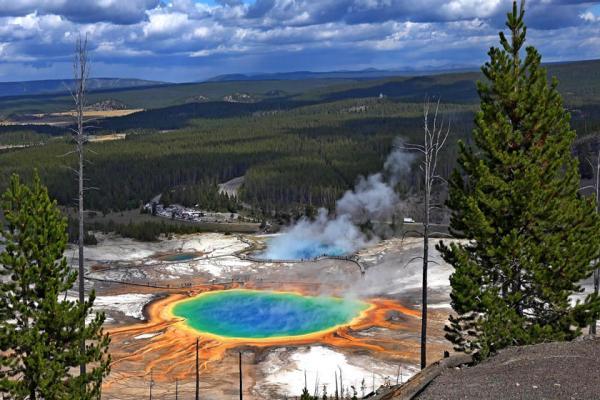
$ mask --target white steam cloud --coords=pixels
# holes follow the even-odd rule
[[[348,190],[336,204],[336,215],[349,216],[354,223],[361,224],[371,220],[385,220],[390,218],[399,199],[392,186],[384,181],[382,173],[377,173],[365,178],[361,176],[353,191]]]
[[[269,241],[267,249],[260,257],[277,260],[310,259],[325,255],[342,255],[354,253],[376,239],[369,239],[361,230],[358,225],[371,221],[387,221],[393,214],[399,201],[399,197],[394,190],[395,185],[408,173],[415,156],[396,148],[388,157],[384,164],[384,171],[364,177],[360,177],[354,189],[346,191],[342,197],[337,201],[335,214],[329,215],[327,210],[323,208],[319,209],[316,219],[301,218],[295,225],[288,228],[280,235]]]

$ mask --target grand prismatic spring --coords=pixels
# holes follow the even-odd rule
[[[329,330],[350,323],[370,306],[366,303],[361,301],[329,297],[304,296],[296,293],[244,290],[207,292],[174,304],[171,310],[174,316],[184,318],[186,325],[202,334],[209,334],[225,338],[239,338],[264,339],[306,335]]]
[[[241,346],[252,346],[258,348],[267,348],[275,346],[321,343],[340,348],[360,348],[377,352],[388,352],[379,340],[371,341],[371,337],[360,338],[355,336],[356,332],[373,327],[383,327],[391,329],[407,328],[417,321],[418,311],[406,307],[392,300],[375,298],[364,301],[344,299],[339,297],[317,296],[299,291],[283,290],[226,289],[217,285],[205,291],[190,294],[174,294],[152,303],[147,309],[149,322],[110,329],[110,333],[114,340],[125,341],[133,337],[158,335],[133,353],[130,346],[124,354],[113,353],[117,364],[135,359],[144,361],[147,370],[156,367],[163,370],[176,370],[180,367],[187,369],[187,362],[197,338],[199,338],[205,367],[210,362],[221,360],[228,350]],[[399,323],[387,319],[390,312],[405,316],[409,318]]]

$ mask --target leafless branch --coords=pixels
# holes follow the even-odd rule
[[[61,155],[59,155],[56,157],[63,158],[69,156],[69,155],[77,153],[77,150],[74,150],[67,152]]]
[[[450,234],[442,232],[436,232],[435,235],[438,236],[444,236],[449,238],[453,238],[455,237]]]

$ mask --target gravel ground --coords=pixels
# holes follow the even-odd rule
[[[423,400],[441,400],[474,399],[478,400],[495,399],[525,399],[596,400],[600,399],[600,339],[562,343],[549,343],[537,345],[511,348],[502,351],[497,355],[476,366],[459,369],[449,369],[433,381],[416,399]]]

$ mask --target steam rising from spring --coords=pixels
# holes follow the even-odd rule
[[[377,240],[377,237],[368,238],[358,226],[370,221],[386,221],[391,218],[400,200],[394,190],[395,185],[408,173],[415,156],[409,153],[404,152],[397,146],[384,162],[384,171],[365,177],[360,176],[354,189],[346,191],[342,197],[336,202],[335,214],[329,214],[325,208],[319,209],[316,219],[312,220],[305,217],[270,241],[267,248],[261,257],[268,259],[286,260],[305,259],[310,259],[325,255],[339,256],[353,253],[364,247],[372,241]]]

